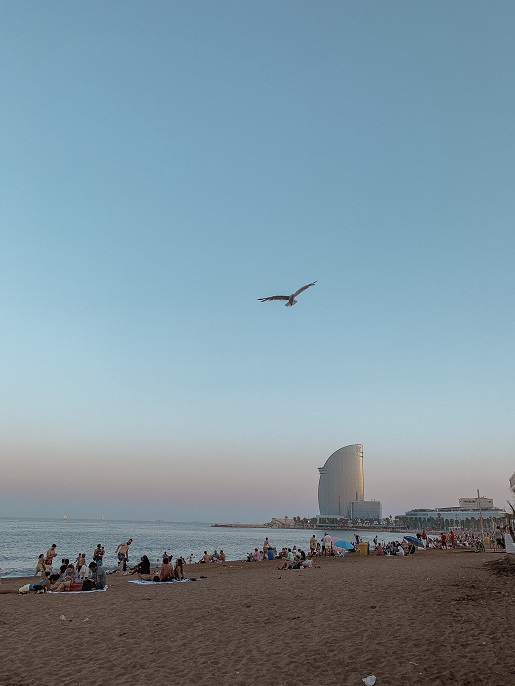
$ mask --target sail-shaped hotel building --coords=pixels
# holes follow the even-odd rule
[[[323,467],[319,467],[320,479],[319,477],[318,497],[320,513],[319,518],[320,523],[329,524],[336,519],[381,519],[381,506],[379,501],[364,501],[363,444],[353,444],[339,449],[328,458]]]

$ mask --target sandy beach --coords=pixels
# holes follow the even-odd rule
[[[436,686],[508,686],[515,683],[515,657],[513,639],[515,626],[513,576],[498,576],[484,563],[504,559],[502,554],[450,550],[419,552],[411,557],[370,557],[321,558],[313,569],[278,571],[276,562],[249,563],[228,562],[224,565],[188,565],[187,576],[197,576],[198,582],[144,586],[128,583],[129,576],[108,576],[109,591],[88,594],[0,595],[0,624],[1,650],[0,683],[4,686],[27,686],[43,682],[152,685],[161,683],[196,684],[316,684],[360,686],[364,677],[375,674],[377,686],[416,684]],[[22,586],[21,579],[2,579],[2,590]]]

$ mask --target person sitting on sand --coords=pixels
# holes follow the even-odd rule
[[[373,553],[375,555],[384,555],[384,549],[381,543],[377,543]]]
[[[211,557],[211,562],[217,563],[219,560],[219,555],[216,549],[215,549],[213,554]]]
[[[225,563],[226,559],[226,556],[223,550],[220,550],[219,559],[220,557],[220,562]]]
[[[103,567],[98,565],[94,561],[89,564],[90,573],[90,577],[94,585],[95,589],[99,590],[103,590],[106,585],[106,573]]]
[[[165,582],[174,579],[174,575],[173,568],[170,563],[170,558],[163,558],[163,561],[159,571],[158,580],[161,582]]]
[[[202,557],[199,561],[199,563],[207,563],[211,561],[211,558],[207,551],[204,551],[204,555]]]
[[[252,561],[258,561],[256,562],[262,561],[263,557],[262,553],[257,549],[259,548],[255,548],[254,552],[253,552],[251,557]]]
[[[50,590],[53,592],[67,592],[71,590],[71,586],[74,581],[74,569],[73,565],[61,565],[60,570],[60,575],[55,583],[51,586]]]
[[[44,578],[46,570],[45,565],[45,558],[44,554],[40,554],[38,558],[37,566],[33,577],[37,577],[39,575],[43,578]]]
[[[175,578],[178,580],[185,580],[183,567],[185,563],[184,559],[180,556],[176,558],[176,560],[174,572]]]
[[[285,561],[282,566],[277,569],[287,569],[292,568],[295,561],[295,558],[291,549],[289,547],[288,550],[287,555]],[[300,565],[300,560],[299,562],[299,567]]]
[[[152,580],[153,576],[150,571],[150,567],[151,565],[148,556],[144,555],[140,557],[140,562],[132,569],[131,574],[136,574],[139,579],[148,581]]]

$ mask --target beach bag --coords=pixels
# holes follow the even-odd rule
[[[93,589],[93,585],[91,580],[89,579],[85,579],[82,584],[82,591],[90,591]]]

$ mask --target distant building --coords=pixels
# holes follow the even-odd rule
[[[339,449],[329,457],[323,467],[319,468],[320,476],[319,480],[318,495],[320,514],[317,518],[319,524],[328,525],[337,524],[340,519],[380,520],[381,516],[381,503],[377,501],[364,501],[363,447],[361,444],[353,444]]]
[[[459,498],[459,507],[450,507],[430,509],[412,509],[399,518],[407,528],[418,529],[422,528],[447,530],[452,529],[479,529],[481,516],[485,526],[492,528],[498,524],[500,520],[504,521],[506,514],[504,509],[494,507],[493,499],[480,497],[478,505],[478,498]]]
[[[515,492],[515,471],[510,478],[509,480],[510,486],[510,488],[514,494]]]
[[[350,519],[353,520],[357,519],[369,521],[379,521],[381,518],[381,505],[380,501],[374,500],[368,501],[364,500],[362,501],[352,501],[350,504]]]
[[[478,509],[480,505],[481,509],[490,508],[494,507],[493,499],[483,497],[479,497],[479,505],[477,498],[459,498],[459,507],[465,509],[469,509],[473,510]]]

